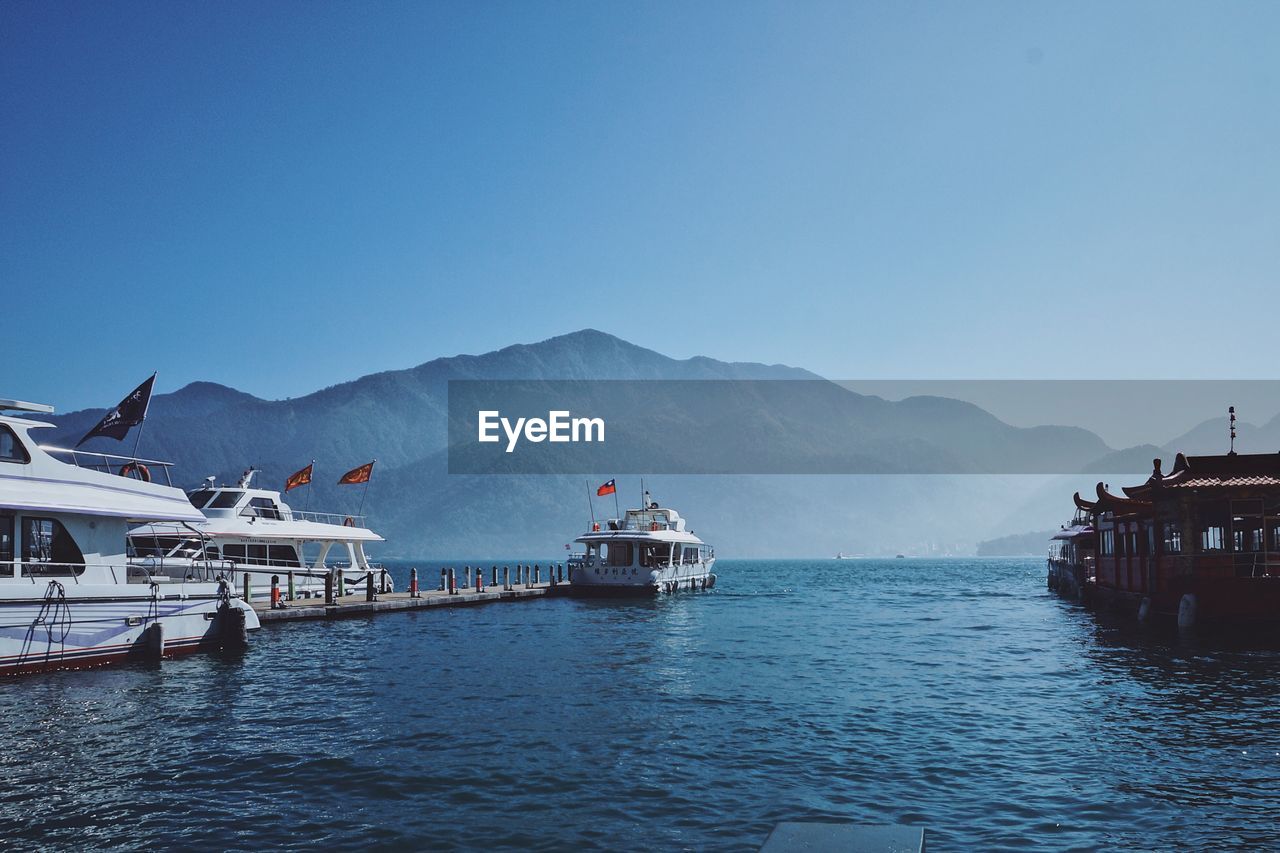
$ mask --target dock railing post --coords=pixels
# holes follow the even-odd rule
[[[338,597],[343,597],[347,594],[345,576],[345,572],[340,566],[335,569],[336,575],[336,593]]]
[[[381,593],[388,593],[391,591],[388,586],[388,574],[385,567],[380,570],[378,591]]]
[[[334,576],[333,570],[330,570],[325,576],[325,601],[326,605],[332,605],[336,603],[335,599]]]
[[[442,567],[441,572],[439,591],[443,592],[447,590],[447,569]]]
[[[417,568],[413,567],[410,571],[409,588],[409,597],[415,599],[421,597],[418,588],[418,579]]]
[[[475,577],[475,590],[478,594],[484,591],[484,574],[481,567],[477,567]]]
[[[508,591],[511,589],[510,572],[509,566],[503,566],[503,590]]]
[[[450,595],[457,594],[457,584],[456,571],[452,566],[448,570],[448,591]]]
[[[525,587],[527,588],[531,585],[532,571],[531,567],[526,564],[525,569]]]
[[[498,568],[495,564],[492,567],[491,581],[490,586],[496,587],[498,584]]]
[[[471,567],[468,565],[464,567],[465,575],[464,588],[471,588]]]
[[[534,569],[534,584],[536,585],[540,584],[541,580],[540,564],[535,564]]]
[[[273,575],[271,579],[271,584],[270,603],[271,609],[280,609],[281,602],[280,595],[279,575]]]
[[[287,600],[292,601],[296,600],[296,590],[295,575],[293,570],[289,570],[287,573]]]
[[[247,603],[252,601],[252,594],[251,573],[246,570],[243,574],[243,600]]]
[[[565,579],[564,574],[564,567],[562,563],[558,565],[559,583],[563,584]]]
[[[374,585],[374,575],[371,570],[367,572],[366,579],[366,602],[372,602],[376,600]]]

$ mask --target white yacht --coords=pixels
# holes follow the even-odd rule
[[[591,530],[574,540],[585,545],[585,553],[571,555],[568,560],[570,590],[578,592],[672,592],[683,589],[710,589],[717,578],[711,571],[715,560],[714,550],[686,528],[686,521],[675,509],[659,506],[645,491],[643,509],[627,509],[623,518],[607,520],[603,523],[593,522]]]
[[[213,482],[188,494],[189,504],[200,513],[195,523],[151,523],[134,528],[128,536],[134,562],[152,573],[186,572],[192,565],[218,565],[240,590],[247,573],[252,588],[267,596],[273,576],[279,579],[281,594],[304,598],[324,596],[326,575],[335,577],[335,593],[364,590],[370,571],[379,592],[392,592],[391,576],[366,556],[365,544],[384,541],[381,536],[364,526],[364,517],[294,510],[278,491],[252,487],[255,469],[249,468],[235,486],[214,486]]]
[[[155,657],[244,644],[247,631],[259,628],[258,618],[214,567],[204,564],[179,577],[155,576],[128,564],[125,536],[131,523],[164,521],[178,525],[204,520],[179,488],[129,476],[142,468],[169,476],[167,463],[38,445],[30,433],[52,424],[2,414],[6,411],[52,414],[51,406],[0,400],[0,674],[95,666],[137,655]]]

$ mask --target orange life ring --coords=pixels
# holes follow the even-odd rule
[[[128,477],[136,473],[138,479],[144,482],[151,482],[151,476],[149,470],[146,465],[138,462],[128,462],[119,469],[119,476]]]
[[[353,517],[347,516],[343,522],[343,526],[350,527],[354,527],[355,523]]]

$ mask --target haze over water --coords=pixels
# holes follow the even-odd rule
[[[207,657],[0,681],[0,709],[11,733],[0,756],[0,838],[44,845],[168,848],[200,844],[239,849],[272,845],[700,849],[754,849],[779,819],[829,818],[924,825],[933,850],[1280,846],[1274,795],[1280,787],[1280,730],[1273,716],[1280,684],[1280,643],[1260,651],[1113,624],[1047,593],[1039,559],[720,562],[717,590],[638,601],[547,600],[265,628],[242,657]]]

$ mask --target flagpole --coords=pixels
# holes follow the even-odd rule
[[[133,452],[133,458],[137,460],[139,443],[146,417],[149,411],[149,406],[151,397],[154,390],[154,379],[158,376],[158,371],[153,373],[151,378],[152,386],[147,396],[147,401],[143,412],[142,419],[138,425],[138,431],[135,437],[135,444]]]
[[[362,516],[363,511],[363,507],[371,481],[371,475],[372,467],[377,460],[375,459],[369,463],[370,467],[369,476],[365,481],[365,490],[363,491],[359,509],[357,513],[358,517]]]
[[[310,466],[312,470],[308,479],[308,494],[306,504],[306,511],[310,511],[310,503],[312,498],[312,494],[314,475],[314,465],[315,461],[314,458],[311,462]]]
[[[593,526],[595,522],[594,511],[594,503],[591,495],[590,482],[589,480],[584,480],[584,484],[586,488],[588,496],[591,519]]]
[[[615,499],[615,506],[616,518],[620,520],[622,517],[620,511],[618,500],[618,495],[615,482],[615,488],[613,492],[613,495]]]

